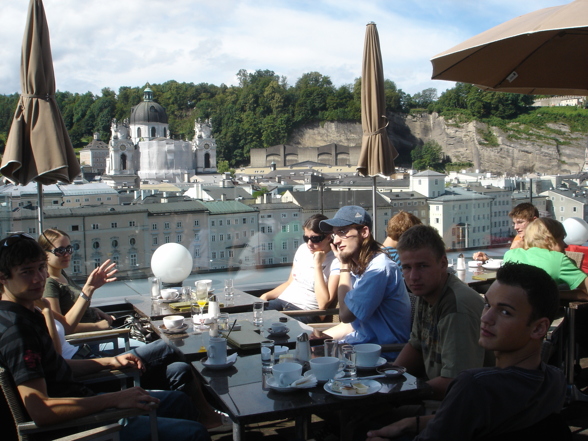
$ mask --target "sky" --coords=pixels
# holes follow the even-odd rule
[[[91,92],[99,96],[103,87],[117,91],[121,86],[142,87],[147,83],[160,84],[170,80],[181,82],[238,85],[237,72],[242,68],[250,72],[267,69],[287,78],[288,85],[294,85],[303,74],[315,71],[329,77],[336,87],[353,83],[360,75],[366,23],[375,22],[379,33],[385,77],[395,82],[398,88],[411,95],[433,86],[440,92],[455,85],[451,82],[431,80],[430,58],[477,34],[512,18],[541,8],[566,4],[571,0],[170,0],[43,0],[49,27],[57,90],[78,93]],[[20,93],[20,54],[29,0],[0,0],[0,94]]]

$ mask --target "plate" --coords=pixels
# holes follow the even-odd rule
[[[499,259],[492,260],[492,259],[483,264],[482,266],[483,268],[491,270],[497,270],[502,266],[503,260]]]
[[[483,262],[481,261],[469,261],[468,263],[468,267],[478,267],[483,265]]]
[[[226,369],[234,365],[236,361],[236,360],[229,362],[221,364],[212,364],[208,363],[208,359],[206,356],[203,360],[202,358],[202,364],[208,369],[215,370],[219,370]]]
[[[363,366],[356,364],[356,368],[361,370],[362,369],[366,370],[369,369],[375,369],[387,363],[387,361],[385,358],[381,357],[379,357],[377,363],[373,366]]]
[[[185,322],[184,325],[179,328],[169,329],[166,328],[163,324],[158,327],[166,334],[176,334],[185,333],[188,326]]]
[[[272,332],[272,328],[271,327],[267,329],[269,335],[276,337],[279,337],[286,336],[290,330],[286,327],[283,332],[275,332],[277,333]]]
[[[344,377],[345,373],[342,371],[341,371],[337,373],[333,379],[338,380]],[[322,384],[323,384],[329,381],[330,380],[319,380],[317,377],[317,383]],[[307,372],[313,373],[312,370],[308,370]]]
[[[344,395],[340,392],[333,391],[331,388],[331,384],[327,382],[323,387],[325,391],[329,393],[338,397],[347,399],[347,398],[351,399],[355,399],[364,397],[378,392],[381,388],[382,384],[375,380],[364,380],[360,382],[368,386],[368,391],[366,394],[356,395]]]
[[[397,366],[385,366],[387,367],[382,367],[377,369],[378,372],[382,374],[386,375],[386,378],[397,378],[403,376],[405,372],[406,374],[406,369],[405,367]]]
[[[288,386],[280,386],[276,383],[274,378],[273,377],[269,377],[266,381],[267,386],[271,389],[280,392],[289,392],[303,390],[308,388],[303,388]],[[312,373],[308,370],[303,376],[298,379],[309,375]]]

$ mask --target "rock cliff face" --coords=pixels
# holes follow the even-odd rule
[[[474,164],[473,168],[485,172],[516,174],[535,172],[554,174],[563,174],[576,173],[584,169],[588,144],[588,135],[571,133],[568,126],[564,124],[550,124],[542,130],[519,129],[516,125],[512,124],[507,132],[480,122],[457,123],[434,114],[423,114],[414,115],[396,115],[392,116],[388,130],[390,137],[400,155],[397,161],[398,165],[410,166],[410,152],[414,146],[433,140],[437,142],[451,162],[470,162]],[[290,144],[301,146],[317,146],[334,143],[352,146],[361,144],[362,129],[359,123],[338,123],[313,124],[296,131],[290,140]]]

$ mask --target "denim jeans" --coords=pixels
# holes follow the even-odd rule
[[[157,421],[159,441],[206,441],[210,440],[210,436],[203,425],[193,420],[195,414],[191,400],[186,394],[180,392],[170,391],[150,391],[150,394],[160,399],[160,404],[157,410]],[[120,433],[122,441],[149,441],[151,436],[149,416],[140,416],[119,421],[124,426]]]
[[[147,368],[141,377],[141,386],[146,389],[169,390],[177,390],[182,391],[188,383],[194,379],[190,365],[184,361],[185,357],[179,350],[161,340],[156,341],[129,351],[138,357],[143,361]]]

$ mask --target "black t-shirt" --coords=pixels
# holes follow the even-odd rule
[[[37,311],[32,311],[19,304],[7,301],[0,301],[0,363],[9,370],[16,384],[19,385],[27,381],[43,377],[46,381],[48,397],[82,397],[94,395],[92,391],[82,384],[74,380],[71,369],[63,357],[56,352],[51,339],[42,314]]]

